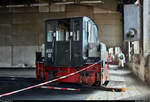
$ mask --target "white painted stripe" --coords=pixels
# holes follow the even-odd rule
[[[63,89],[70,90],[75,90],[75,91],[80,89],[69,88],[65,88],[57,87],[46,86],[42,86],[39,88],[49,88],[54,89],[65,90]]]

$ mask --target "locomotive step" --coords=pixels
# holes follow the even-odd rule
[[[126,92],[126,88],[118,88],[112,87],[108,87],[101,85],[102,86],[93,87],[94,89],[107,91],[118,92]]]
[[[112,86],[111,88],[111,86],[107,86],[109,82],[109,80],[105,81],[106,82],[102,85],[100,85],[92,88],[97,89],[98,89],[106,91],[119,92],[125,92],[126,90],[126,88],[120,88]]]

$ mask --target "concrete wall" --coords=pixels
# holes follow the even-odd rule
[[[150,45],[149,47],[150,41],[150,22],[149,24],[150,20],[150,1],[148,0],[144,0],[143,3],[144,4],[143,7],[143,38],[142,36],[143,40],[142,38],[143,44],[143,48],[135,48],[134,50],[144,49],[143,50],[142,52],[144,52],[140,54],[136,54],[132,55],[132,59],[130,63],[129,62],[129,67],[133,70],[133,74],[134,73],[142,80],[150,84]],[[138,46],[140,45],[138,44],[134,44]]]
[[[137,54],[136,54],[131,57],[131,61],[128,65],[131,70],[132,70],[135,75],[139,77],[142,81],[149,83],[150,83],[150,56],[145,57],[147,58],[143,57],[143,55]]]
[[[99,29],[99,37],[100,41],[104,42],[108,47],[121,46],[122,46],[123,42],[121,41],[123,41],[122,32],[122,20],[121,22],[122,17],[120,13],[116,12],[111,12],[113,13],[95,13],[94,16],[94,20],[97,24]]]
[[[6,66],[10,67],[11,65],[11,58],[12,60],[11,51],[11,47],[9,46],[1,46],[0,49],[0,66]]]
[[[1,40],[0,47],[0,52],[3,54],[0,54],[0,58],[4,58],[0,60],[0,67],[14,66],[26,64],[29,66],[34,66],[35,54],[36,51],[40,50],[40,46],[44,43],[44,22],[46,19],[57,18],[73,17],[78,16],[86,16],[90,17],[95,21],[98,26],[99,30],[99,40],[107,44],[107,46],[122,46],[122,17],[120,13],[116,11],[117,5],[117,4],[116,0],[106,0],[104,4],[99,4],[95,6],[83,5],[63,5],[61,6],[55,5],[44,7],[32,7],[12,8],[6,9],[0,8],[0,42]]]

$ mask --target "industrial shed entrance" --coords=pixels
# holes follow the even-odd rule
[[[53,0],[47,1],[49,0],[36,0],[26,1],[8,0],[4,1],[2,0],[0,4],[1,4],[0,9],[0,36],[1,34],[0,52],[1,53],[0,57],[4,59],[0,59],[0,63],[1,67],[35,67],[35,52],[40,50],[42,45],[44,42],[44,36],[45,32],[44,30],[45,28],[44,21],[48,19],[64,18],[69,17],[86,16],[91,18],[95,21],[98,26],[99,32],[99,40],[105,43],[108,47],[121,46],[123,45],[122,18],[121,8],[120,8],[123,3],[118,0],[105,0],[85,1],[87,0],[79,1],[75,1],[75,2],[71,0],[69,1]],[[84,12],[87,11],[89,12]]]
[[[149,37],[150,27],[149,23],[150,19],[149,10],[149,3],[150,4],[149,0],[0,0],[0,85],[0,101],[3,100],[1,97],[8,95],[10,96],[3,98],[8,100],[15,99],[27,99],[31,100],[33,99],[37,100],[64,99],[76,100],[81,99],[95,100],[96,99],[100,100],[133,99],[140,99],[149,98],[150,93],[148,83],[150,83],[150,49],[149,44],[150,42]],[[78,90],[78,92],[63,92],[51,90],[52,91],[37,88],[35,89],[30,89],[37,85],[39,81],[36,80],[36,52],[43,50],[43,45],[45,41],[45,21],[49,19],[69,18],[76,17],[81,17],[85,16],[91,18],[96,24],[98,28],[98,38],[100,42],[107,46],[107,51],[111,53],[109,53],[109,57],[113,63],[108,66],[110,78],[109,76],[110,83],[114,85],[118,84],[118,85],[122,84],[121,88],[122,87],[126,87],[127,91],[125,93],[107,92],[100,90],[96,90],[91,87],[81,86],[76,86],[76,84],[74,89],[69,87],[75,85],[69,84],[69,86],[65,84],[61,84],[61,87],[56,87],[46,86],[42,88],[55,89],[61,89],[65,90],[69,88],[72,90]],[[117,56],[121,49],[127,57],[127,62],[124,68],[126,69],[121,69],[118,67]],[[18,94],[14,94],[11,96],[10,94],[3,94],[11,91],[17,90],[16,93],[24,88],[31,91],[26,91]],[[115,54],[115,61],[113,62],[111,54]],[[89,73],[84,73],[86,79]],[[61,76],[64,78],[67,76]],[[82,89],[79,91],[80,87]]]

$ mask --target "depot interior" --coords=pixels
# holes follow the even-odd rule
[[[14,68],[18,67],[29,68],[35,68],[35,53],[41,50],[41,47],[44,42],[45,38],[45,34],[44,21],[48,19],[67,18],[72,17],[85,16],[89,17],[97,24],[98,28],[98,39],[106,45],[110,53],[112,53],[115,57],[118,53],[120,48],[126,54],[128,54],[126,64],[133,72],[137,76],[146,83],[150,83],[150,45],[149,47],[150,41],[150,16],[149,12],[150,12],[149,6],[150,2],[149,0],[143,0],[145,1],[139,0],[0,0],[0,68]],[[126,34],[131,30],[135,31],[133,36]],[[130,14],[133,16],[130,19]]]

